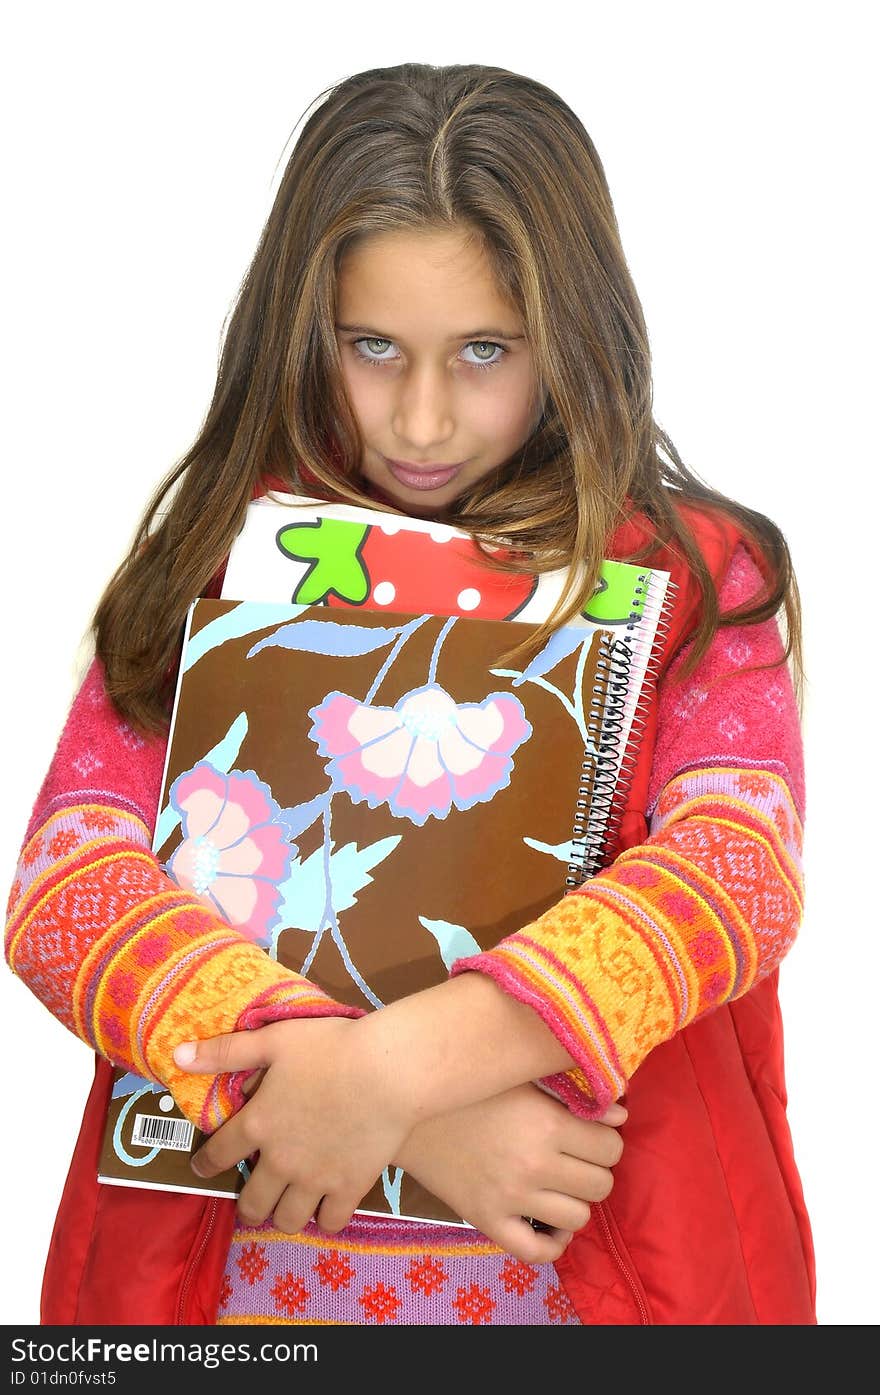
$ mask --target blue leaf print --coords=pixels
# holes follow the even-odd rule
[[[166,1087],[157,1082],[149,1081],[129,1071],[114,1083],[112,1090],[112,1098],[120,1098],[131,1094],[137,1091],[149,1090],[156,1093],[167,1093]]]
[[[203,627],[197,634],[188,638],[183,671],[187,671],[207,652],[230,639],[238,638],[283,619],[290,619],[291,605],[278,602],[270,603],[243,602]]]
[[[589,642],[592,636],[592,630],[585,636],[584,627],[567,626],[554,633],[543,648],[528,665],[520,678],[514,680],[513,687],[518,686],[530,678],[543,675],[548,672],[582,645]]]
[[[278,821],[283,824],[288,840],[293,841],[304,831],[309,828],[322,813],[327,806],[328,797],[325,793],[305,803],[280,810]]]
[[[304,620],[284,626],[255,644],[247,653],[249,659],[266,647],[278,647],[305,652],[338,656],[351,656],[365,654],[386,646],[398,638],[399,628],[371,627],[340,624],[330,621]]]
[[[248,720],[246,712],[241,712],[233,722],[225,736],[202,758],[209,763],[220,773],[228,774],[238,756],[240,749],[248,730]]]
[[[303,862],[296,861],[290,876],[280,887],[281,899],[278,910],[280,920],[273,930],[275,939],[284,928],[296,928],[316,933],[326,923],[325,910],[328,870],[325,866],[325,849],[321,846]],[[333,889],[332,904],[337,914],[355,904],[357,892],[372,882],[369,870],[388,857],[400,840],[400,835],[392,835],[360,850],[351,842],[332,852],[329,859],[329,875]]]
[[[568,863],[573,862],[573,844],[571,840],[555,845],[551,845],[525,836],[522,841],[530,847],[540,852],[546,853],[561,862]]]
[[[450,972],[455,959],[481,953],[481,947],[472,934],[463,926],[441,920],[430,919],[419,915],[419,922],[435,937],[446,969]]]
[[[392,1215],[401,1216],[400,1205],[400,1197],[401,1185],[404,1174],[403,1168],[395,1167],[392,1175],[391,1165],[384,1167],[382,1174],[382,1182],[384,1194]]]

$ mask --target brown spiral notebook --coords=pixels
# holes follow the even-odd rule
[[[491,947],[538,916],[599,867],[610,844],[626,772],[623,747],[632,743],[635,716],[662,633],[668,575],[624,566],[632,608],[627,612],[628,644],[615,617],[568,626],[521,669],[499,668],[497,660],[537,624],[459,615],[415,614],[350,606],[199,599],[188,618],[154,848],[172,879],[208,898],[218,913],[287,966],[305,974],[336,999],[370,1010],[446,978],[453,960]],[[236,1195],[247,1164],[201,1186],[188,1164],[200,1138],[159,1085],[118,1073],[98,1173],[102,1182]],[[389,1166],[359,1207],[362,1212],[457,1224],[464,1223],[409,1175]],[[619,589],[623,564],[605,564]]]

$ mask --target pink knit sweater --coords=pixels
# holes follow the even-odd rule
[[[577,1064],[573,1070],[548,1082],[584,1116],[599,1115],[655,1046],[721,1003],[739,996],[777,965],[794,939],[802,909],[801,848],[804,789],[799,724],[776,623],[719,631],[691,679],[678,681],[684,652],[672,663],[661,690],[658,735],[649,796],[650,838],[490,952],[456,962],[453,972],[487,972],[507,991],[539,1012]],[[65,1025],[116,1064],[163,1082],[196,1124],[214,1126],[242,1102],[238,1079],[189,1076],[175,1068],[170,1053],[177,1042],[260,1025],[281,1016],[353,1013],[277,963],[214,915],[200,898],[169,880],[149,850],[164,764],[165,741],[140,737],[111,709],[96,662],[78,694],[31,816],[9,905],[5,950],[11,967]],[[551,1266],[521,1266],[476,1231],[357,1219],[332,1239],[310,1225],[300,1237],[285,1237],[268,1226],[235,1231],[224,1282],[220,1322],[553,1323],[577,1321]],[[738,548],[721,592],[723,611],[752,596],[761,581],[745,549]],[[627,964],[625,978],[608,966]]]

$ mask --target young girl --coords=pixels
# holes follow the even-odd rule
[[[495,67],[406,65],[356,74],[332,89],[302,129],[229,325],[212,403],[200,436],[148,505],[136,540],[95,611],[96,656],[76,698],[27,828],[8,913],[7,960],[49,1009],[96,1051],[96,1074],[57,1218],[42,1291],[44,1323],[806,1324],[815,1322],[812,1243],[787,1122],[776,972],[802,917],[803,773],[797,702],[786,659],[800,678],[799,599],[787,544],[775,523],[700,483],[653,420],[648,338],[599,157],[577,116],[542,84]],[[185,610],[196,595],[218,593],[226,558],[251,499],[273,488],[448,522],[488,543],[486,567],[567,573],[568,587],[536,644],[593,596],[603,555],[668,568],[678,592],[612,862],[490,951],[456,961],[447,982],[362,1015],[277,963],[166,874],[150,851]],[[204,1126],[209,1097],[223,1119],[193,1163],[208,1178],[246,1156],[258,1158],[238,1200],[98,1185],[97,1162],[114,1064],[161,1081],[192,1121]],[[451,1229],[352,1215],[386,1164],[402,1165],[475,1227]],[[775,618],[785,608],[786,647]]]

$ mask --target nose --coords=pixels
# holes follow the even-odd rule
[[[455,425],[451,390],[445,372],[428,364],[404,374],[395,385],[396,392],[393,406],[392,427],[397,437],[411,447],[414,454],[421,454],[449,440],[454,435]]]

